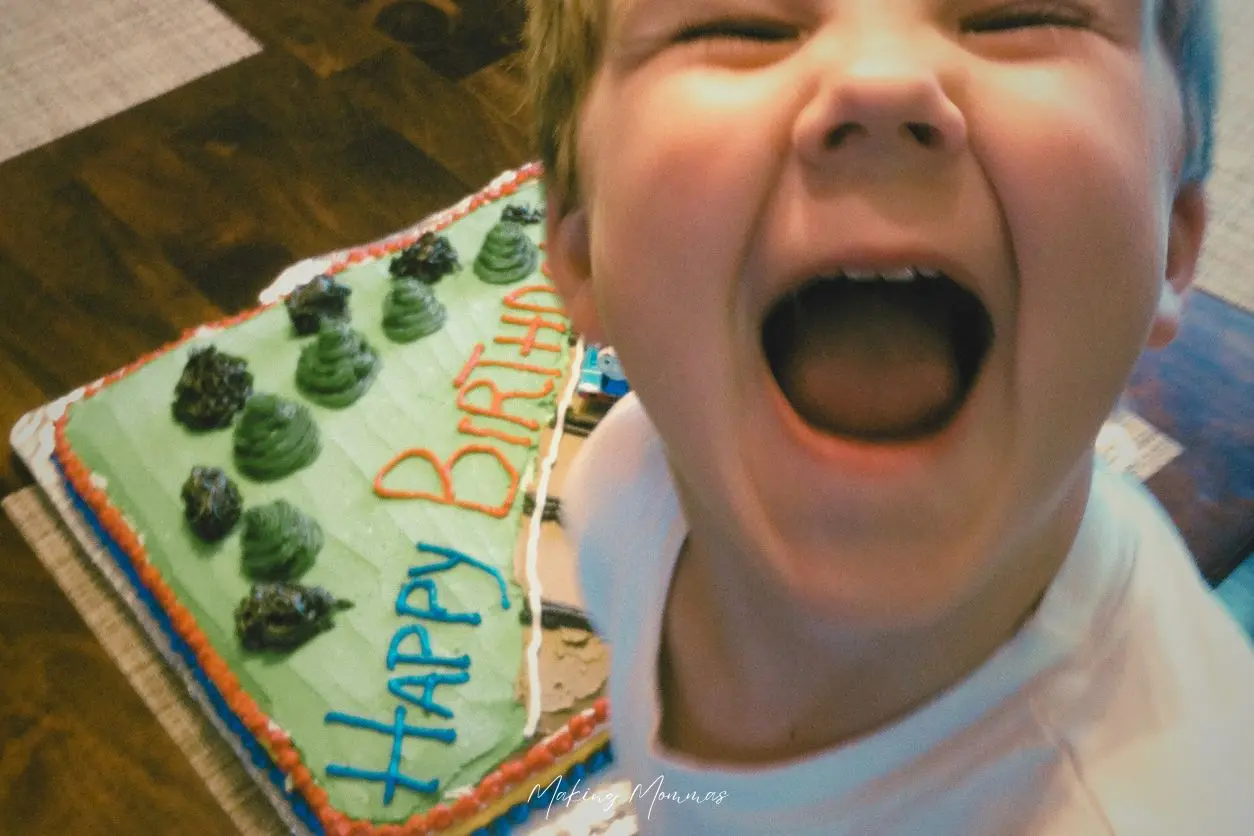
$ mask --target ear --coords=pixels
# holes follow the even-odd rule
[[[551,192],[547,200],[546,223],[546,257],[550,276],[559,294],[563,299],[568,315],[576,332],[590,342],[605,343],[597,313],[592,276],[589,228],[586,209],[564,207],[564,202],[559,194]]]
[[[1204,187],[1197,183],[1182,185],[1173,202],[1169,226],[1165,276],[1160,289],[1160,297],[1147,342],[1150,348],[1163,348],[1177,336],[1186,298],[1196,275],[1207,221],[1207,211]]]

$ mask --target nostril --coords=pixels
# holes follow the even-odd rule
[[[926,149],[940,148],[944,143],[944,136],[941,130],[928,123],[911,121],[902,125],[902,135]],[[853,121],[847,121],[829,130],[824,137],[824,147],[828,150],[834,150],[845,144],[852,137],[871,133],[863,124]]]
[[[904,128],[916,142],[926,148],[932,148],[939,147],[942,143],[942,137],[940,131],[930,124],[918,122],[906,122]]]
[[[865,133],[866,129],[861,125],[855,122],[845,122],[830,130],[825,137],[825,145],[827,149],[833,149],[837,148],[841,145],[851,136],[858,133]]]

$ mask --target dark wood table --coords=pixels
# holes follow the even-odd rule
[[[394,2],[390,0],[220,0],[219,5],[265,45],[263,53],[0,166],[0,427],[6,432],[20,416],[176,337],[184,329],[248,307],[282,268],[304,257],[378,238],[454,201],[533,156],[527,137],[518,42],[521,0]],[[232,825],[6,518],[0,517],[0,831],[8,833],[227,833]],[[1132,387],[1139,413],[1183,444],[1186,453],[1149,482],[1182,528],[1209,578],[1219,580],[1254,546],[1254,318],[1199,293],[1180,341],[1142,364]],[[0,456],[0,496],[32,482],[11,455]]]

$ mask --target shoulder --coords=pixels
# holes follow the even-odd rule
[[[1036,709],[1064,742],[1073,760],[1077,776],[1116,834],[1205,833],[1223,836],[1249,833],[1249,822],[1254,819],[1254,795],[1248,791],[1254,776],[1254,713],[1248,708],[1254,696],[1254,651],[1247,636],[1212,594],[1170,519],[1147,490],[1130,479],[1103,472],[1094,487],[1103,492],[1116,545],[1129,551],[1133,566],[1115,618],[1101,635],[1090,636],[1067,692],[1057,691]]]
[[[1176,836],[1190,832],[1212,836],[1248,836],[1254,816],[1254,796],[1249,789],[1254,773],[1254,732],[1247,717],[1218,705],[1213,712],[1191,712],[1182,717],[1174,717],[1172,707],[1164,706],[1157,724],[1143,725],[1134,732],[1110,734],[1100,747],[1082,746],[1071,749],[1073,767],[1084,791],[1113,833],[1131,836]],[[1114,729],[1129,723],[1113,717],[1105,722]],[[1120,710],[1120,705],[1109,705],[1111,712]]]
[[[1200,573],[1195,560],[1173,522],[1155,498],[1143,485],[1128,477],[1106,474],[1111,513],[1117,516],[1121,538],[1133,554],[1133,571],[1126,611],[1135,643],[1154,650],[1153,657],[1159,660],[1169,659],[1190,668],[1190,676],[1237,678],[1254,688],[1254,650],[1246,633],[1229,614]]]

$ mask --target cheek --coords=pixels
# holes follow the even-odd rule
[[[777,143],[772,136],[771,118],[750,95],[720,99],[707,85],[677,81],[656,88],[626,89],[616,99],[615,113],[601,121],[597,155],[600,181],[608,186],[600,209],[608,220],[648,236],[645,240],[620,242],[638,249],[661,248],[672,253],[695,246],[694,258],[704,263],[718,258],[721,250],[740,243],[727,237],[732,230],[742,237],[755,216]]]
[[[1140,84],[1111,85],[1109,89],[1076,91],[1038,100],[1007,128],[989,128],[989,146],[980,150],[1005,215],[1019,274],[1016,324],[1017,390],[1027,410],[1065,408],[1074,416],[1074,432],[1084,436],[1101,421],[1143,347],[1162,274],[1165,213],[1161,193],[1161,150],[1154,141],[1145,103],[1137,94]]]
[[[745,242],[750,239],[778,156],[773,132],[780,121],[763,112],[766,101],[757,88],[721,96],[708,85],[680,79],[663,84],[631,83],[609,91],[590,106],[584,145],[594,178],[588,197],[591,206],[594,275],[600,314],[608,335],[618,341],[625,368],[644,367],[644,353],[660,353],[686,333],[705,330],[705,340],[725,339],[723,326],[731,310]]]

